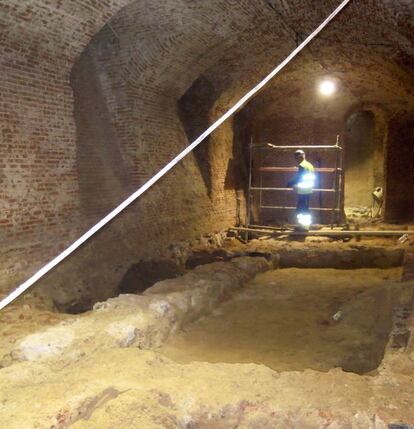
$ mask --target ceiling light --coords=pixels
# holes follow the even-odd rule
[[[320,83],[319,88],[319,92],[324,96],[330,96],[336,91],[336,87],[335,83],[331,80],[324,80]]]

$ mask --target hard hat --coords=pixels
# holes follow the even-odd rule
[[[295,151],[295,155],[305,155],[305,152],[302,150],[300,149]]]

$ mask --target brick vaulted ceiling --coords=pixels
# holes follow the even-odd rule
[[[154,5],[154,1],[135,2],[121,12],[111,23],[120,38],[121,49],[127,53],[123,68],[125,78],[138,85],[144,82],[176,97],[180,97],[199,75],[203,74],[213,83],[221,97],[221,107],[225,108],[281,61],[295,47],[297,38],[303,39],[336,7],[338,1],[288,1],[262,0],[257,2],[239,1],[221,1],[199,2],[177,1]],[[411,110],[414,102],[413,77],[414,39],[413,22],[414,6],[412,1],[364,1],[354,0],[340,16],[276,79],[266,88],[253,104],[263,113],[268,109],[278,109],[286,114],[291,108],[296,113],[299,107],[313,111],[319,107],[310,99],[315,80],[327,74],[340,80],[343,91],[335,105],[334,114],[340,115],[353,104],[360,103],[382,104],[392,111]]]
[[[93,37],[109,21],[108,39],[116,37],[117,43],[109,43],[112,56],[117,56],[119,76],[133,88],[151,87],[178,100],[200,75],[204,75],[216,89],[219,112],[227,107],[269,71],[293,49],[296,41],[310,33],[338,4],[338,0],[258,0],[254,2],[243,0],[214,0],[210,1],[170,0],[164,2],[115,0],[110,1],[74,0],[57,1],[35,0],[28,2],[0,0],[0,12],[2,63],[6,71],[1,78],[5,88],[10,85],[15,91],[11,104],[16,103],[14,123],[24,122],[26,135],[29,123],[35,123],[37,128],[48,116],[48,112],[32,112],[24,118],[24,96],[28,89],[32,96],[38,95],[45,107],[49,97],[63,101],[52,121],[67,135],[58,137],[66,142],[75,139],[70,116],[73,101],[69,83],[71,70],[77,59]],[[412,109],[414,102],[414,3],[410,0],[353,0],[341,15],[276,79],[251,104],[262,118],[277,111],[285,113],[321,109],[325,107],[313,99],[315,81],[322,76],[329,75],[338,78],[344,90],[329,114],[343,115],[352,105],[366,103],[381,104],[394,112]],[[55,85],[50,91],[45,81]],[[26,79],[25,85],[19,85],[19,79]]]
[[[133,79],[145,80],[148,73],[154,78],[163,73],[169,91],[179,95],[189,86],[197,74],[206,73],[224,90],[232,87],[245,89],[268,71],[295,46],[295,38],[309,34],[339,3],[335,0],[260,0],[253,2],[243,0],[221,1],[175,1],[155,2],[151,0],[130,1],[126,0],[101,1],[75,0],[56,1],[36,0],[28,2],[0,0],[1,12],[2,42],[13,41],[8,48],[19,47],[20,62],[32,64],[34,69],[41,66],[37,62],[42,61],[45,72],[58,68],[62,76],[68,80],[71,68],[92,37],[110,20],[121,41],[121,45],[128,50],[129,60],[124,66],[124,74]],[[319,68],[318,72],[352,77],[354,81],[347,88],[350,97],[360,98],[368,90],[366,97],[376,101],[375,87],[389,93],[382,96],[399,104],[401,95],[412,103],[412,70],[414,54],[414,3],[410,0],[353,0],[349,6],[323,33],[290,69],[290,73],[274,82],[273,87],[284,95],[294,91],[294,82],[300,80],[300,69],[306,76],[312,67]],[[158,59],[166,50],[178,53],[168,67]],[[377,85],[378,79],[385,79],[386,85]],[[150,64],[146,70],[142,70],[143,62]],[[184,45],[187,55],[180,56]],[[270,89],[266,97],[272,98]],[[158,62],[161,68],[154,69]]]
[[[82,176],[79,165],[79,131],[74,114],[76,110],[74,91],[81,98],[83,90],[74,71],[87,47],[94,52],[96,77],[104,91],[103,99],[111,116],[114,134],[119,140],[122,172],[114,170],[113,175],[121,184],[113,191],[119,201],[143,179],[135,166],[147,156],[160,157],[145,174],[157,169],[180,147],[188,143],[177,118],[176,103],[201,76],[215,95],[209,107],[209,121],[227,108],[276,65],[339,4],[339,0],[135,0],[0,0],[0,136],[0,222],[4,254],[0,259],[0,287],[14,276],[24,277],[49,259],[98,218],[82,216]],[[376,104],[393,116],[414,111],[414,0],[353,0],[340,16],[250,104],[252,117],[262,121],[275,114],[305,115],[309,112],[341,118],[355,105]],[[333,100],[329,109],[314,100],[314,82],[323,75],[331,75],[340,81],[341,97]],[[182,197],[208,210],[220,205],[203,196],[203,202],[187,195]],[[222,196],[221,207],[229,207],[227,197]],[[181,214],[177,205],[171,223]],[[224,187],[221,179],[211,186]],[[198,188],[191,191],[201,197],[202,192]],[[88,106],[81,113],[88,117]]]
[[[123,68],[124,77],[137,85],[144,83],[155,86],[175,97],[180,97],[199,75],[203,74],[213,83],[221,97],[221,107],[225,108],[267,73],[293,49],[298,38],[303,40],[337,5],[338,1],[288,1],[262,0],[255,2],[237,1],[202,2],[172,1],[154,5],[153,1],[132,3],[112,21],[112,27],[120,37],[120,47],[126,53]],[[411,110],[414,100],[413,79],[414,52],[413,1],[366,1],[354,0],[340,16],[281,75],[270,84],[255,101],[262,114],[268,109],[278,109],[286,114],[291,108],[296,113],[299,107],[313,111],[317,108],[310,97],[316,78],[326,75],[336,77],[342,84],[343,91],[333,110],[338,116],[355,103],[368,103],[381,104],[394,111]]]

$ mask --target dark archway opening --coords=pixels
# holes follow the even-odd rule
[[[373,194],[374,190],[380,188],[384,190],[384,132],[383,128],[379,126],[379,120],[373,112],[369,110],[361,110],[351,114],[346,121],[345,152],[345,170],[344,203],[347,216],[349,220],[356,219],[370,219],[373,217],[380,217],[384,214],[377,204],[373,210]]]

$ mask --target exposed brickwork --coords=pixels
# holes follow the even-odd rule
[[[246,148],[251,135],[257,143],[267,141],[283,145],[308,144],[335,144],[337,134],[341,135],[343,145],[346,146],[347,136],[346,123],[352,113],[366,111],[374,113],[375,149],[373,155],[376,167],[383,165],[384,149],[387,145],[389,121],[394,117],[405,116],[414,110],[414,101],[413,96],[414,82],[411,74],[397,66],[395,61],[390,61],[391,54],[385,58],[373,49],[362,46],[357,48],[353,45],[336,46],[337,53],[332,53],[332,46],[324,45],[318,40],[318,54],[313,50],[294,62],[275,80],[247,107],[241,120],[245,123],[246,130],[243,139]],[[337,81],[338,91],[332,98],[323,99],[318,93],[317,84],[325,76],[330,77]],[[384,172],[382,167],[381,171],[373,170],[378,182],[382,182]],[[392,181],[385,181],[385,186],[390,185],[386,197],[392,198],[393,188]],[[293,161],[282,156],[275,165],[285,164]],[[294,205],[294,195],[289,195],[283,203]],[[396,138],[393,143],[396,148],[404,144],[402,138]],[[390,200],[386,205],[387,210],[393,211],[394,202]],[[395,208],[394,220],[403,215]],[[414,204],[412,197],[406,197],[407,204]],[[282,176],[282,181],[277,186],[283,186],[287,178]],[[321,160],[326,164],[333,165],[332,160]],[[402,156],[403,151],[397,152],[394,157]],[[385,171],[395,175],[384,165]],[[312,160],[318,162],[318,155]],[[398,162],[404,163],[402,157]],[[335,66],[332,59],[336,60]]]
[[[71,69],[87,40],[122,3],[103,5],[94,17],[93,6],[85,23],[76,21],[77,14],[65,21],[60,15],[63,10],[54,11],[40,3],[33,6],[36,19],[44,13],[53,15],[50,32],[50,45],[42,42],[43,33],[32,44],[50,50],[49,57],[35,57],[39,63],[33,70],[36,82],[26,81],[24,69],[20,77],[22,85],[34,86],[31,93],[38,102],[34,107],[33,122],[25,121],[27,111],[20,109],[17,127],[10,133],[15,140],[24,141],[24,149],[14,143],[13,147],[26,155],[28,141],[32,142],[32,135],[22,136],[22,129],[32,130],[34,124],[41,127],[36,151],[41,151],[39,172],[30,167],[31,180],[25,175],[24,184],[32,193],[40,219],[31,225],[36,247],[29,247],[31,236],[24,222],[14,222],[6,238],[14,244],[5,262],[2,278],[7,286],[24,277],[54,254],[88,225],[94,222],[168,161],[188,142],[177,114],[177,100],[205,68],[215,62],[223,47],[221,41],[234,42],[238,31],[256,27],[249,15],[256,9],[247,2],[232,5],[221,2],[209,5],[172,2],[157,4],[142,1],[133,3],[96,37],[88,51],[92,57],[90,65],[77,67],[72,73],[72,84],[75,89],[75,117],[73,117],[73,95],[68,81]],[[208,197],[205,187],[198,185],[199,172],[190,156],[174,173],[168,177],[127,216],[131,229],[126,227],[122,219],[96,241],[97,245],[85,246],[84,255],[100,247],[99,257],[79,265],[70,263],[59,278],[63,284],[74,283],[74,287],[87,287],[99,276],[91,266],[102,265],[111,260],[107,239],[121,244],[118,254],[126,255],[124,265],[164,248],[173,240],[234,224],[236,199],[234,189],[219,190],[225,179],[215,178],[215,195]],[[9,20],[20,19],[20,7],[9,7]],[[216,21],[228,13],[233,17],[216,32]],[[222,166],[212,171],[226,177],[228,160],[222,159]],[[16,50],[25,38],[17,32],[16,49],[9,54],[12,58],[18,57]],[[26,221],[31,207],[24,203],[19,215]],[[4,200],[16,194],[12,186],[7,186]],[[206,49],[206,45],[211,46],[199,62],[194,62],[195,56]],[[29,38],[38,26],[28,24]],[[18,244],[19,228],[24,228],[25,234]],[[68,34],[57,29],[59,18]],[[20,74],[20,67],[12,67],[11,73]],[[39,189],[32,189],[38,180],[43,181]],[[18,93],[12,101],[22,103],[21,97]],[[38,106],[46,108],[43,116],[39,113]],[[114,272],[116,260],[107,270]],[[228,139],[230,153],[232,143],[231,134]],[[82,36],[77,41],[77,29]],[[107,280],[113,287],[113,278]],[[123,274],[117,270],[116,278]],[[100,52],[92,52],[95,46]],[[87,278],[79,280],[79,274]],[[83,18],[83,9],[78,11]],[[48,100],[52,107],[48,110]]]
[[[79,214],[79,191],[76,162],[76,134],[73,116],[73,96],[69,81],[69,75],[75,59],[82,51],[94,33],[116,12],[127,2],[121,0],[96,2],[92,0],[55,2],[38,0],[27,2],[1,0],[0,7],[1,42],[0,46],[1,68],[1,84],[0,117],[1,137],[0,144],[1,210],[0,215],[2,254],[0,261],[0,290],[2,285],[9,287],[26,276],[50,258],[84,228],[84,223]]]
[[[147,0],[103,0],[32,1],[0,0],[1,55],[0,145],[1,209],[0,220],[3,254],[0,260],[0,289],[8,289],[27,276],[155,172],[189,141],[178,111],[177,102],[201,75],[210,82],[215,94],[204,121],[211,122],[263,76],[294,47],[295,32],[310,32],[335,6],[338,1],[324,0],[315,8],[298,1],[278,2],[169,0],[162,2]],[[327,119],[342,124],[348,112],[361,103],[377,103],[397,115],[410,110],[414,104],[413,81],[409,70],[413,53],[412,3],[373,0],[360,5],[352,4],[326,32],[277,79],[251,105],[250,123],[263,124],[278,115],[297,123],[304,117],[324,123],[317,135],[332,141]],[[174,240],[224,227],[234,222],[241,207],[237,205],[236,190],[240,198],[245,172],[234,178],[234,173],[244,168],[242,140],[235,140],[230,122],[211,138],[206,151],[210,182],[207,187],[200,171],[200,164],[192,155],[128,213],[124,215],[52,276],[50,282],[70,283],[80,289],[103,283],[114,284],[126,270],[130,261],[161,251]],[[321,105],[312,98],[314,82],[321,74],[331,71],[344,83],[342,95],[331,105]],[[376,41],[390,46],[353,45],[354,40]],[[86,53],[77,61],[87,45]],[[304,88],[296,83],[305,81]],[[206,99],[200,94],[200,104]],[[111,26],[104,26],[111,18]]]

